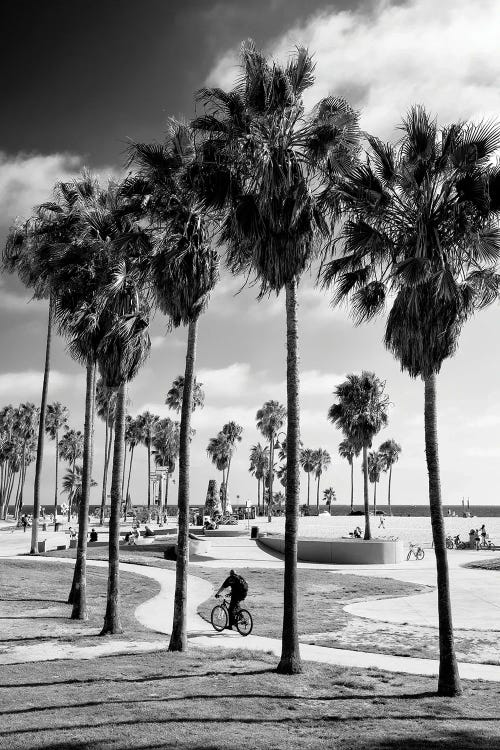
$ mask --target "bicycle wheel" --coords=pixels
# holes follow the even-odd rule
[[[422,548],[418,548],[417,552],[416,553],[416,559],[418,560],[422,560],[424,557],[424,551]]]
[[[446,542],[446,548],[448,549],[452,549],[454,548],[454,544],[452,540],[451,539],[447,539]]]
[[[412,550],[411,549],[408,553],[407,558],[407,560],[408,562],[411,558],[412,554]]]
[[[246,636],[250,634],[252,630],[253,626],[253,620],[249,610],[241,609],[238,614],[236,625],[238,631],[242,636]]]
[[[221,632],[228,624],[228,616],[227,611],[224,607],[220,605],[216,605],[213,609],[211,613],[211,622],[213,627],[217,632]]]

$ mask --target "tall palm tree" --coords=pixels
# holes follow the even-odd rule
[[[278,433],[283,426],[287,416],[287,412],[285,407],[277,401],[271,400],[266,402],[256,413],[256,423],[257,427],[261,433],[269,442],[269,468],[267,485],[268,487],[268,518],[271,519],[271,498],[273,497],[274,461],[275,445]]]
[[[125,441],[130,453],[129,466],[126,491],[125,492],[125,507],[127,510],[130,500],[130,484],[134,453],[136,447],[140,444],[142,431],[141,426],[137,418],[133,418],[129,415],[126,416],[125,433]]]
[[[148,485],[147,498],[148,510],[150,509],[151,503],[151,451],[152,441],[157,423],[159,422],[160,417],[147,411],[137,416],[137,423],[140,431],[142,444],[147,448],[148,462]]]
[[[157,306],[167,316],[174,327],[188,325],[186,360],[181,399],[177,397],[175,409],[181,407],[179,459],[178,516],[178,539],[173,623],[169,649],[175,651],[187,649],[186,615],[188,562],[189,558],[189,466],[190,462],[191,414],[196,405],[194,399],[194,373],[199,319],[207,306],[211,292],[218,280],[219,266],[218,254],[211,244],[212,218],[205,205],[200,200],[195,188],[197,165],[197,153],[192,132],[186,125],[171,120],[164,144],[134,144],[131,148],[131,162],[138,171],[129,193],[138,193],[140,207],[146,203],[156,242],[151,264],[152,284]]]
[[[217,436],[210,439],[207,448],[207,453],[211,460],[218,470],[222,472],[221,497],[223,512],[225,512],[226,508],[227,491],[226,489],[227,473],[229,468],[233,447],[227,435],[220,431]]]
[[[300,453],[300,463],[302,468],[307,474],[307,505],[309,508],[310,502],[310,476],[314,469],[314,449],[307,448],[303,448]]]
[[[349,374],[344,382],[339,385],[334,391],[337,401],[330,408],[328,412],[328,419],[335,425],[342,430],[347,439],[351,440],[354,445],[362,445],[363,455],[364,499],[365,529],[364,540],[371,540],[368,488],[368,450],[371,446],[374,436],[388,423],[388,397],[384,393],[385,384],[371,372],[363,371],[361,375]]]
[[[184,375],[179,375],[174,380],[171,387],[168,392],[165,403],[169,406],[169,408],[179,413],[181,413],[184,388]],[[194,411],[198,408],[203,408],[205,399],[205,395],[202,386],[204,385],[198,382],[195,375],[193,384],[192,405],[192,411]]]
[[[383,458],[378,451],[370,451],[368,455],[368,477],[370,482],[374,484],[373,505],[373,514],[375,517],[377,508],[376,502],[377,494],[377,487],[384,465]]]
[[[328,506],[330,515],[331,515],[331,507],[333,502],[336,501],[336,490],[332,487],[327,487],[323,492],[323,497],[325,502]]]
[[[255,278],[260,282],[260,297],[284,290],[287,326],[287,390],[288,434],[283,635],[283,648],[278,670],[283,673],[301,672],[297,625],[297,593],[296,574],[298,509],[300,492],[299,461],[300,450],[297,303],[297,283],[320,248],[319,238],[328,235],[328,226],[322,209],[326,184],[350,158],[358,139],[357,117],[345,101],[330,97],[319,102],[309,117],[304,114],[303,94],[314,82],[312,59],[305,49],[299,49],[285,66],[265,59],[251,41],[242,46],[240,81],[230,93],[216,89],[203,89],[198,97],[207,110],[192,124],[204,138],[202,150],[204,159],[201,179],[205,201],[216,207],[226,207],[220,241],[227,249],[227,263],[232,272]]]
[[[351,469],[351,488],[350,503],[351,513],[353,512],[354,506],[354,479],[353,464],[354,458],[358,456],[361,450],[349,439],[347,438],[339,443],[338,452],[340,456],[348,461]]]
[[[462,325],[469,315],[497,298],[499,280],[495,267],[500,255],[500,233],[497,222],[500,206],[500,168],[491,164],[500,143],[500,126],[496,123],[459,123],[440,129],[422,106],[411,108],[401,127],[402,135],[396,146],[384,143],[373,137],[368,138],[368,158],[339,187],[339,194],[349,212],[344,233],[344,254],[325,268],[325,282],[337,281],[341,297],[351,296],[355,317],[360,322],[380,312],[389,293],[392,301],[385,332],[385,343],[411,377],[421,377],[424,382],[424,426],[431,520],[437,572],[440,652],[438,694],[452,696],[461,692],[454,645],[448,571],[441,497],[436,418],[436,377],[444,360],[454,353]]]
[[[116,392],[106,387],[101,379],[98,379],[96,385],[96,410],[97,416],[105,422],[105,435],[104,462],[101,497],[100,525],[103,526],[107,492],[107,481],[113,441],[113,429],[115,419],[116,399]]]
[[[67,427],[69,412],[68,408],[59,402],[55,402],[47,406],[45,429],[52,440],[55,440],[56,451],[55,462],[55,483],[54,506],[54,524],[57,520],[58,488],[59,451],[59,433]]]
[[[242,440],[243,427],[234,422],[233,420],[223,425],[221,433],[225,435],[231,448],[225,481],[224,484],[224,491],[227,500],[228,492],[228,483],[232,457],[236,448],[236,444]]]
[[[382,471],[386,472],[389,471],[388,488],[388,492],[387,501],[389,514],[392,515],[391,502],[391,490],[392,468],[395,463],[397,463],[400,454],[402,450],[401,446],[393,439],[388,439],[380,445],[378,452],[381,456],[383,463]]]
[[[168,503],[169,480],[172,473],[174,473],[176,463],[179,453],[179,445],[180,435],[179,430],[180,426],[178,422],[174,421],[168,418],[161,419],[157,426],[153,440],[153,444],[155,451],[155,463],[166,470],[165,493],[164,501],[165,509],[167,509]]]
[[[261,496],[260,491],[261,481],[263,488],[262,498],[264,495],[264,479],[269,470],[269,450],[267,446],[263,446],[259,443],[258,443],[252,447],[250,453],[250,466],[249,471],[257,480],[257,515],[260,511],[260,500]]]
[[[68,470],[63,479],[62,486],[62,491],[68,494],[68,501],[69,505],[79,510],[83,495],[83,466],[77,463],[73,468]],[[97,483],[91,478],[91,486],[96,486]]]
[[[16,495],[15,510],[14,510],[16,521],[19,517],[23,506],[24,496],[24,490],[27,468],[36,458],[36,453],[38,442],[38,433],[40,414],[40,409],[30,402],[20,403],[14,414],[13,432],[15,436],[15,450],[20,464],[18,491]]]
[[[16,226],[10,231],[3,254],[2,267],[9,272],[15,272],[26,286],[33,290],[33,299],[48,299],[48,316],[44,367],[39,420],[34,485],[32,530],[30,554],[38,554],[38,542],[40,507],[40,491],[44,446],[46,410],[48,394],[55,296],[53,285],[57,260],[58,248],[73,236],[75,222],[71,209],[71,202],[62,194],[60,202],[51,202],[43,204],[37,208],[33,216],[25,222]]]
[[[68,429],[59,441],[59,453],[61,458],[70,464],[70,469],[74,472],[76,461],[82,458],[84,446],[84,436],[80,430]],[[68,522],[70,519],[72,511],[71,502],[68,502]]]
[[[317,512],[319,515],[320,480],[323,472],[327,470],[331,463],[331,455],[325,450],[321,448],[313,451],[313,457],[314,471],[317,482]]]

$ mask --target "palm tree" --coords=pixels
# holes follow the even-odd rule
[[[138,418],[133,418],[129,415],[126,416],[125,433],[125,442],[128,447],[130,453],[128,477],[127,480],[127,486],[125,494],[125,511],[130,503],[130,485],[133,460],[135,448],[140,444],[142,431]]]
[[[222,472],[221,497],[223,512],[226,510],[227,490],[226,491],[227,472],[229,468],[233,447],[227,435],[220,431],[217,436],[210,439],[207,448],[207,453],[211,460],[218,470]]]
[[[59,441],[59,453],[61,458],[70,464],[70,468],[74,473],[76,461],[83,456],[84,441],[84,437],[81,431],[72,429],[68,429]],[[68,515],[68,521],[70,520],[72,511],[71,502],[69,502]]]
[[[264,437],[268,439],[269,443],[269,465],[268,480],[267,484],[268,488],[268,519],[271,520],[271,504],[270,500],[273,496],[274,462],[275,443],[278,433],[282,427],[287,416],[287,412],[284,406],[275,400],[266,401],[256,414],[256,421],[257,427]]]
[[[358,145],[357,117],[345,101],[330,97],[320,102],[309,118],[304,115],[303,93],[314,83],[313,61],[305,49],[299,49],[285,67],[264,58],[251,41],[242,45],[240,82],[230,93],[216,89],[203,89],[198,97],[207,110],[192,125],[204,138],[201,150],[204,156],[201,180],[205,201],[216,208],[226,207],[220,241],[227,249],[227,263],[233,273],[253,277],[260,282],[260,297],[285,289],[287,329],[287,393],[288,431],[283,638],[283,649],[278,671],[284,673],[301,672],[297,625],[296,563],[298,511],[300,487],[299,466],[299,374],[298,369],[297,282],[320,248],[319,237],[329,234],[323,207],[326,177],[331,180]],[[274,459],[270,456],[271,479]]]
[[[179,441],[180,437],[179,428],[179,423],[168,418],[161,419],[157,426],[153,439],[153,443],[155,456],[155,463],[159,466],[164,467],[166,471],[165,493],[164,504],[166,510],[168,503],[168,496],[170,475],[174,472],[179,453]]]
[[[55,440],[56,449],[55,466],[55,484],[54,507],[54,524],[57,520],[58,486],[59,450],[59,432],[67,427],[69,412],[68,408],[59,402],[55,402],[47,406],[45,429],[52,440]]]
[[[361,375],[349,374],[344,382],[337,386],[334,393],[338,401],[332,405],[328,412],[328,419],[343,431],[344,435],[356,445],[361,445],[363,453],[365,532],[364,537],[365,541],[371,539],[368,488],[368,450],[371,446],[373,438],[388,421],[388,398],[384,393],[385,384],[381,381],[371,372],[363,371]]]
[[[40,490],[44,445],[46,409],[47,403],[50,368],[53,319],[55,296],[53,285],[57,260],[58,248],[73,236],[74,218],[71,211],[71,204],[61,195],[61,203],[51,202],[42,204],[31,218],[10,230],[3,254],[3,269],[17,274],[24,285],[33,290],[33,299],[48,299],[48,318],[46,339],[44,372],[41,398],[34,484],[33,516],[30,554],[38,554],[38,541],[40,506]]]
[[[140,431],[142,444],[146,446],[148,458],[148,490],[147,492],[148,508],[149,511],[151,504],[151,449],[152,441],[157,423],[159,422],[160,417],[147,411],[137,416],[138,427]]]
[[[168,395],[167,402],[181,412],[179,453],[178,524],[178,539],[173,623],[169,651],[184,651],[187,647],[186,616],[188,562],[189,558],[189,466],[190,462],[191,414],[196,405],[194,397],[194,372],[199,319],[207,306],[211,292],[218,280],[219,256],[211,244],[212,223],[210,214],[194,189],[197,164],[197,153],[193,136],[188,126],[171,120],[164,144],[134,144],[131,148],[131,161],[139,172],[129,191],[137,194],[142,207],[146,196],[147,208],[157,241],[151,264],[152,283],[157,306],[169,319],[173,326],[188,325],[188,335],[185,370],[180,394],[180,382],[175,400]]]
[[[225,435],[231,449],[227,468],[227,472],[224,484],[224,491],[227,501],[228,491],[228,483],[232,457],[236,448],[236,444],[242,440],[243,428],[234,421],[230,421],[224,425],[221,432]]]
[[[370,482],[374,484],[373,507],[373,514],[375,517],[377,508],[376,504],[377,490],[377,485],[380,479],[380,476],[383,470],[384,463],[383,462],[383,458],[378,451],[370,451],[368,455],[368,477]]]
[[[423,107],[417,106],[411,109],[401,126],[402,136],[395,147],[372,137],[368,138],[369,158],[340,185],[339,192],[349,212],[344,233],[344,256],[333,261],[325,269],[326,283],[337,279],[341,297],[352,295],[353,311],[359,322],[380,312],[388,295],[393,300],[387,321],[384,342],[412,377],[422,377],[424,384],[424,422],[430,510],[437,570],[440,652],[438,694],[452,696],[461,692],[454,645],[444,524],[441,497],[436,418],[436,377],[444,360],[455,352],[462,324],[470,314],[497,298],[499,280],[495,266],[500,254],[500,233],[496,224],[500,206],[500,170],[491,160],[500,146],[500,126],[495,123],[459,123],[440,129]]]
[[[107,480],[112,447],[113,443],[113,427],[115,418],[116,400],[116,393],[105,386],[102,379],[98,379],[96,385],[96,413],[105,423],[105,437],[104,460],[101,500],[100,521],[102,527],[104,520],[104,513],[106,504],[107,490]]]
[[[388,490],[388,494],[387,501],[389,514],[392,515],[391,502],[391,490],[392,468],[397,461],[402,450],[401,446],[394,439],[388,439],[381,444],[378,451],[382,459],[383,463],[382,471],[386,472],[389,471]]]
[[[331,514],[331,510],[332,502],[336,501],[336,493],[333,487],[327,487],[323,492],[323,496],[326,506],[328,504],[330,516]]]
[[[169,406],[169,408],[179,413],[181,413],[184,388],[184,375],[179,375],[174,380],[171,387],[168,392],[165,403]],[[192,411],[194,411],[198,408],[203,408],[205,399],[205,395],[202,388],[203,384],[198,382],[195,375],[193,383],[192,406]]]
[[[354,505],[354,479],[353,464],[354,458],[358,456],[361,450],[349,439],[347,438],[340,442],[338,448],[338,452],[340,456],[348,461],[351,469],[351,495],[350,500],[351,514],[353,513]]]
[[[262,482],[264,496],[264,479],[269,470],[269,450],[267,446],[263,446],[259,443],[258,443],[252,447],[250,453],[250,466],[249,471],[257,480],[257,516],[260,511],[260,487]]]
[[[331,463],[331,458],[329,453],[325,450],[321,448],[313,451],[313,457],[314,471],[317,482],[317,512],[319,516],[319,512],[320,481],[323,472],[327,470]]]
[[[68,502],[70,506],[76,508],[78,512],[79,510],[83,495],[83,465],[76,464],[73,469],[69,469],[63,478],[62,487],[62,491],[68,494]],[[91,486],[96,486],[97,483],[91,478]]]
[[[19,463],[19,479],[16,497],[14,513],[16,520],[19,518],[23,505],[25,483],[27,467],[36,459],[37,439],[39,425],[40,409],[30,402],[20,404],[14,411],[13,420],[14,453],[13,457],[15,464]]]
[[[310,502],[310,476],[312,471],[314,471],[314,462],[313,458],[314,454],[314,450],[309,448],[301,449],[300,456],[300,463],[302,468],[307,474],[308,481],[307,484],[307,505],[309,508]]]

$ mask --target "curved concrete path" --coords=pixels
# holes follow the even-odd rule
[[[241,648],[271,652],[279,656],[281,652],[281,640],[252,635],[242,639],[236,632],[216,633],[197,613],[197,606],[209,597],[213,590],[211,584],[195,576],[189,575],[187,625],[190,642],[194,645],[208,647]],[[301,644],[301,655],[304,660],[357,668],[377,668],[400,673],[434,675],[438,674],[438,662],[434,660],[389,655]],[[45,643],[41,646],[19,646],[0,656],[0,663],[18,663],[28,661],[71,658],[86,659],[102,655],[158,650],[168,647],[167,639],[140,643],[118,639],[113,639],[97,646],[79,647],[72,644],[54,644],[51,653]],[[175,585],[175,571],[123,563],[119,566],[122,570],[156,580],[161,586],[160,593],[138,607],[135,614],[139,621],[148,628],[162,634],[169,634],[173,615],[173,596]],[[427,563],[403,564],[373,569],[327,565],[299,564],[299,567],[325,568],[336,572],[389,577],[421,583],[434,583],[435,575],[428,555]],[[211,564],[215,567],[254,567],[258,562],[260,567],[283,567],[280,558],[271,557],[250,540],[240,540],[250,543],[241,545],[231,554],[222,554],[223,543],[219,545],[219,555],[213,549]],[[460,673],[464,679],[481,679],[500,682],[500,666],[484,664],[460,663]],[[385,599],[379,601],[349,605],[346,610],[361,607],[365,616],[367,604],[378,604],[385,613],[402,599]],[[408,602],[424,599],[424,610],[431,607],[430,594],[421,594],[403,598],[406,602],[397,617],[401,617]],[[477,589],[477,577],[481,578],[490,571],[465,571],[461,568],[459,572],[472,573]],[[101,561],[88,561],[88,566],[105,567],[108,563]],[[61,562],[58,558],[29,558],[25,559]],[[200,559],[191,565],[207,565],[207,561]],[[387,616],[374,618],[400,623],[400,619],[387,620]],[[451,565],[453,571],[460,563],[458,557]],[[64,559],[65,564],[73,560]]]

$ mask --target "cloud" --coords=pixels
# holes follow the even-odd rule
[[[226,398],[232,398],[239,397],[247,393],[249,389],[253,389],[256,383],[260,382],[261,376],[257,373],[252,375],[250,364],[236,362],[224,368],[214,369],[201,369],[197,374],[198,380],[202,383],[207,399],[221,397]]]
[[[297,44],[307,46],[314,55],[316,66],[316,85],[306,93],[306,102],[309,106],[319,99],[332,93],[346,96],[356,108],[362,110],[361,127],[382,137],[390,136],[403,115],[412,103],[424,103],[444,123],[460,119],[497,117],[500,106],[500,57],[498,53],[498,0],[457,0],[452,3],[437,3],[433,0],[410,0],[404,3],[393,4],[385,0],[378,0],[367,13],[366,6],[343,12],[327,11],[299,23],[267,47],[266,51],[283,61]],[[238,49],[225,50],[208,76],[207,84],[231,87],[237,75]]]
[[[46,300],[36,300],[32,299],[31,291],[27,290],[23,293],[19,294],[5,288],[4,282],[0,277],[0,309],[16,314],[31,313],[41,313],[48,310],[48,304]]]
[[[6,373],[0,375],[0,398],[5,399],[10,399],[22,401],[31,400],[38,401],[41,395],[43,376],[42,372],[29,370],[29,371]],[[73,392],[78,389],[84,389],[85,378],[84,374],[73,375],[56,371],[51,371],[49,381],[49,400],[52,394],[71,389]]]
[[[15,155],[9,155],[0,151],[0,225],[7,226],[11,224],[16,217],[24,217],[31,214],[33,207],[42,202],[48,200],[55,183],[59,181],[68,181],[76,177],[84,165],[83,156],[68,153],[38,154],[19,153]],[[116,173],[112,167],[103,167],[95,172],[103,179]]]

